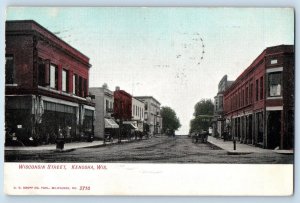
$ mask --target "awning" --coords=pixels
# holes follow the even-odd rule
[[[109,119],[105,118],[105,128],[119,128],[119,126],[113,119]]]
[[[125,125],[134,130],[138,130],[138,129],[133,123],[127,122],[125,123],[124,121],[123,125]]]

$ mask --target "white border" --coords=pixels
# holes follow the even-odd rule
[[[106,0],[102,1],[92,0],[81,0],[74,2],[74,0],[67,0],[63,1],[55,0],[46,0],[38,3],[34,0],[5,0],[0,2],[1,8],[1,13],[0,11],[1,20],[0,25],[2,29],[0,29],[1,36],[0,45],[1,43],[0,55],[4,56],[4,32],[5,8],[8,5],[21,5],[25,6],[46,5],[52,5],[67,6],[71,5],[107,6],[236,6],[277,7],[295,7],[297,11],[300,7],[299,1],[295,0],[281,0],[277,1],[271,0],[250,0],[246,1],[226,0],[201,0],[203,1],[191,0],[184,1],[178,0],[168,0],[164,1],[158,0],[154,0],[150,2],[146,0],[128,0],[124,1],[120,0]],[[268,198],[262,198],[258,197],[250,198],[245,197],[241,198],[235,198],[203,197],[199,198],[191,197],[178,198],[174,197],[163,198],[155,197],[150,198],[150,197],[139,198],[133,197],[126,198],[106,197],[100,198],[100,201],[111,202],[120,202],[124,203],[131,202],[170,202],[174,203],[186,201],[193,202],[199,202],[200,199],[205,202],[221,202],[225,201],[228,202],[262,202],[270,202],[274,203],[281,202],[300,202],[299,195],[300,192],[299,181],[295,181],[295,194],[293,197],[283,198],[278,198],[274,197]],[[75,203],[84,201],[95,202],[99,202],[99,197],[85,197],[84,199],[79,197],[67,197],[69,198],[61,197],[25,197],[19,198],[9,197],[2,195],[0,198],[0,202],[22,202],[26,201],[33,202],[55,202],[53,201],[62,202],[70,202]],[[299,105],[299,79],[299,71],[296,71],[296,86],[297,90],[296,99],[296,107]],[[299,156],[295,156],[296,160],[295,169],[296,167],[295,179],[298,180],[297,168],[299,168]],[[299,152],[299,139],[296,139],[296,146],[295,151],[297,155]],[[299,15],[296,15],[296,32],[298,32],[299,22]],[[299,110],[296,108],[296,124],[299,119]],[[4,88],[0,88],[0,94],[4,99]],[[5,58],[0,56],[0,64],[3,68],[3,60]],[[4,82],[4,74],[0,74],[0,81]],[[296,125],[296,131],[295,135],[299,134],[299,125]],[[4,114],[1,113],[0,119],[4,124]],[[1,160],[3,164],[3,144],[0,153],[2,153]],[[299,67],[299,60],[296,56],[296,67]],[[296,47],[296,54],[300,53],[297,45]],[[3,126],[0,126],[1,133],[3,131]],[[4,106],[3,100],[1,100],[0,103]],[[0,174],[3,182],[3,173]],[[3,186],[1,183],[2,190],[3,192]],[[5,87],[3,83],[1,87]],[[4,169],[1,167],[1,172]]]

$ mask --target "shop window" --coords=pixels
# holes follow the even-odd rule
[[[13,56],[6,56],[5,73],[5,83],[8,84],[14,84],[14,60]]]
[[[271,97],[275,97],[282,96],[282,72],[273,72],[268,74],[268,96]]]
[[[62,91],[67,92],[68,92],[69,88],[69,74],[67,70],[63,69],[62,72]]]
[[[58,87],[58,68],[54,65],[51,64],[50,67],[50,88],[56,89],[57,91]]]

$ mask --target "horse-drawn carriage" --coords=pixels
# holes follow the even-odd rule
[[[211,132],[211,127],[213,116],[209,115],[199,115],[195,118],[198,119],[195,121],[197,121],[194,125],[193,131],[190,135],[191,138],[193,143],[206,143],[208,138],[208,136]]]
[[[195,143],[207,143],[208,135],[209,135],[208,131],[203,130],[199,133],[192,133],[191,138],[192,136],[192,142]]]

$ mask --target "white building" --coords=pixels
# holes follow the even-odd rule
[[[144,123],[147,123],[149,126],[149,133],[152,134],[156,134],[161,133],[162,123],[162,119],[160,113],[160,102],[157,101],[154,97],[150,96],[136,96],[135,99],[137,99],[143,102],[144,104]]]
[[[137,127],[138,131],[143,132],[144,114],[145,109],[145,105],[144,102],[143,102],[138,99],[134,97],[132,97],[132,120],[135,126]]]
[[[91,94],[95,96],[94,103],[95,101],[95,111],[94,130],[95,138],[99,138],[103,140],[105,132],[111,133],[111,130],[118,128],[119,128],[119,126],[111,116],[113,112],[114,99],[113,92],[108,89],[107,89],[106,85],[103,85],[103,87],[95,87],[89,88],[90,95]]]

